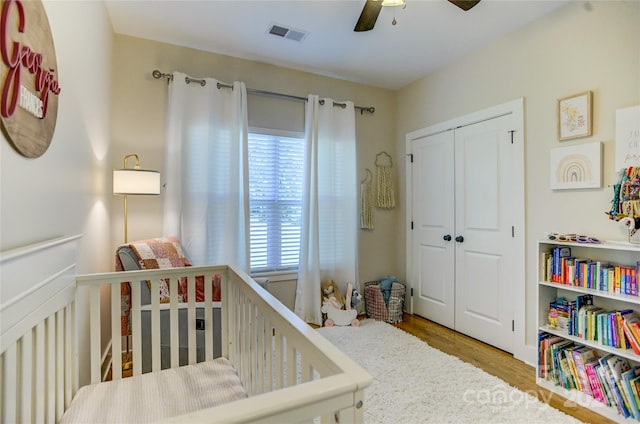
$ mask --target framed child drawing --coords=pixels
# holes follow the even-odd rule
[[[558,137],[560,141],[588,136],[592,135],[592,91],[586,91],[586,92],[573,95],[558,100]]]

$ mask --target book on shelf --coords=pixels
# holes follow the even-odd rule
[[[606,367],[606,372],[608,376],[610,386],[615,402],[616,406],[621,414],[626,418],[630,416],[629,408],[624,398],[623,393],[621,390],[620,380],[623,372],[628,371],[631,367],[627,359],[611,354],[610,354],[600,359],[601,364]]]
[[[634,311],[630,311],[622,315],[622,323],[625,336],[629,344],[633,350],[636,354],[640,355],[640,328],[637,326],[640,325],[640,319]]]
[[[583,345],[573,345],[565,348],[563,353],[566,360],[568,372],[568,376],[577,390],[583,391],[582,382],[579,376],[573,353],[574,350],[584,347]]]
[[[630,385],[636,405],[638,405],[640,410],[640,376],[636,376],[629,381]]]
[[[539,354],[540,372],[539,377],[545,379],[552,374],[554,369],[552,353],[552,346],[557,344],[566,340],[564,338],[547,333],[541,333],[539,343]]]
[[[630,407],[630,412],[636,420],[640,420],[640,410],[638,406],[638,402],[631,386],[631,380],[637,377],[640,377],[640,366],[635,366],[629,370],[622,373],[622,387],[624,390],[624,394],[627,400]]]
[[[539,378],[552,382],[556,385],[568,390],[577,390],[589,395],[602,404],[616,408],[625,417],[631,417],[640,421],[640,365],[632,362],[627,358],[610,353],[600,357],[596,348],[575,343],[561,337],[550,334],[543,334],[540,338],[540,371]],[[626,314],[625,318],[635,317],[635,314]]]
[[[549,313],[548,320],[550,328],[559,329],[569,331],[570,316],[571,310],[571,302],[568,302],[565,298],[559,297],[549,304]]]
[[[598,380],[603,391],[606,402],[603,402],[608,406],[612,407],[616,406],[614,395],[610,386],[610,382],[608,374],[606,371],[606,367],[601,364],[599,359],[599,364],[595,369],[598,376]]]
[[[612,293],[633,296],[640,296],[639,284],[637,280],[640,275],[640,260],[631,265],[616,264],[572,256],[570,247],[554,247],[548,252],[540,252],[540,277],[544,281]]]
[[[572,357],[575,368],[575,372],[578,380],[579,380],[580,390],[586,394],[592,395],[590,380],[585,367],[585,364],[598,358],[597,352],[593,349],[582,345],[581,347],[571,350]]]
[[[564,353],[564,349],[574,346],[573,342],[567,341],[558,343],[552,347],[552,356],[554,360],[554,368],[553,379],[555,384],[560,386],[569,390],[574,389],[577,387],[567,359]]]
[[[575,308],[572,315],[571,320],[571,331],[569,334],[584,338],[584,334],[583,334],[585,330],[583,321],[586,314],[586,311],[594,306],[593,301],[593,295],[587,294],[576,296]]]

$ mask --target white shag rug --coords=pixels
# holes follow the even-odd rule
[[[539,401],[535,397],[517,389],[500,379],[468,363],[431,347],[416,337],[381,321],[368,319],[361,321],[361,327],[324,327],[316,330],[358,363],[372,375],[374,383],[365,390],[365,423],[401,423],[405,424],[418,423],[543,423],[547,424],[556,423],[568,424],[581,422],[574,418]]]

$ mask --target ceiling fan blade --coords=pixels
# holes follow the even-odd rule
[[[481,0],[447,0],[451,3],[457,6],[463,10],[466,11],[470,10],[473,7]]]
[[[366,0],[364,7],[353,31],[360,32],[372,30],[374,26],[382,8],[382,1],[378,0]]]

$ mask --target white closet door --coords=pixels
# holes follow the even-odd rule
[[[463,333],[510,352],[513,347],[513,331],[512,327],[514,298],[513,279],[515,272],[513,268],[515,249],[512,235],[513,215],[510,210],[512,146],[510,134],[512,114],[455,129],[455,180],[456,186],[455,215],[456,229],[455,240],[456,248],[455,329]]]
[[[412,168],[413,191],[412,195],[413,211],[412,279],[414,283],[414,312],[419,315],[448,327],[454,328],[455,295],[454,270],[454,254],[455,244],[452,240],[454,228],[454,145],[453,130],[414,140],[412,144],[413,161]]]
[[[514,281],[520,281],[515,276],[524,271],[514,270],[515,256],[521,253],[512,236],[512,229],[514,214],[509,208],[514,198],[514,186],[511,182],[514,156],[511,142],[512,114],[505,115],[433,134],[415,137],[411,142],[413,161],[411,167],[412,229],[410,251],[412,265],[410,274],[413,290],[413,307],[416,314],[512,353],[514,345],[513,325],[515,296]]]

